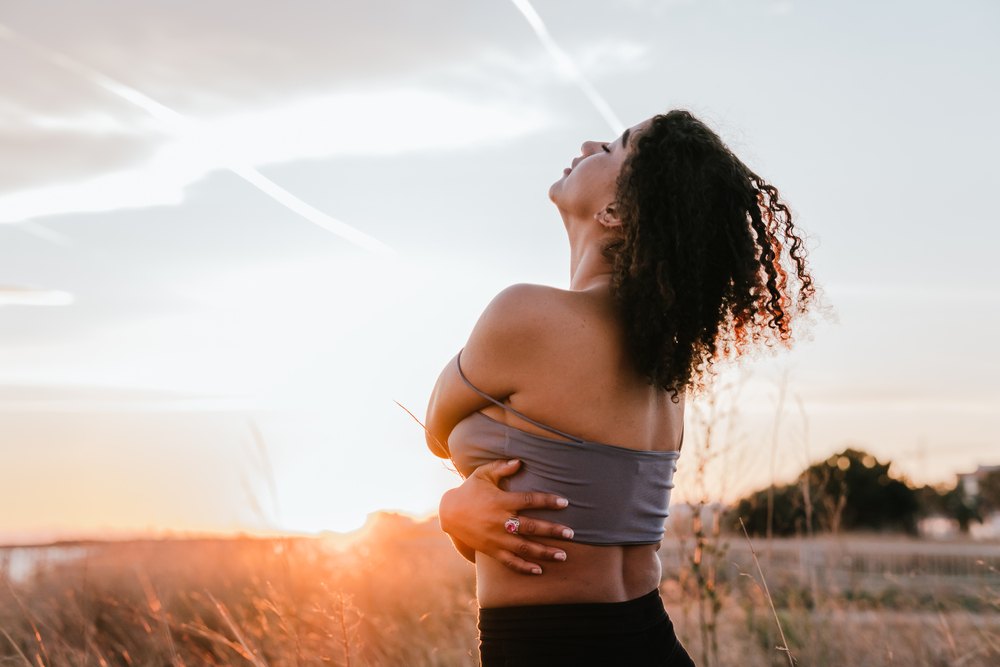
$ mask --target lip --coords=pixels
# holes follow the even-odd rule
[[[566,167],[563,171],[564,176],[568,176],[572,171],[572,168]]]

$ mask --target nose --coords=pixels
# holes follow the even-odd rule
[[[585,141],[581,147],[581,151],[584,156],[588,156],[597,152],[601,149],[601,143],[594,141]]]

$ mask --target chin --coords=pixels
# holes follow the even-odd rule
[[[548,191],[549,200],[558,205],[557,199],[562,188],[563,180],[564,182],[565,176],[555,182],[551,185]]]

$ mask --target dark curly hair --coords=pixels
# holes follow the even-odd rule
[[[737,357],[751,349],[792,342],[792,320],[816,303],[816,288],[807,266],[804,239],[793,225],[791,213],[775,189],[744,165],[712,130],[685,109],[655,116],[635,141],[616,183],[616,203],[623,234],[606,247],[614,266],[611,289],[624,314],[629,350],[651,383],[670,391],[675,402],[684,390],[703,388],[717,359]]]

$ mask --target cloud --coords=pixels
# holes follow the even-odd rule
[[[578,65],[587,75],[598,78],[625,71],[641,71],[651,66],[650,50],[647,45],[632,41],[614,40],[609,39],[588,45],[579,51],[576,57]]]
[[[824,289],[831,297],[848,299],[913,303],[938,302],[985,304],[1000,303],[1000,289],[972,287],[909,284],[911,285],[885,284],[832,283]]]
[[[159,143],[156,138],[122,133],[96,133],[75,128],[48,128],[27,124],[20,124],[16,127],[7,126],[0,130],[0,148],[5,158],[0,163],[0,192],[14,192],[48,184],[73,181],[92,176],[97,173],[121,170],[149,158]]]
[[[453,150],[515,138],[542,129],[550,120],[540,109],[494,104],[487,100],[474,101],[419,89],[347,93],[302,99],[278,108],[236,114],[201,124],[192,140],[211,144],[214,150],[256,165],[310,158],[355,155],[390,155],[419,150]]]
[[[13,305],[23,305],[46,306],[68,305],[73,302],[73,295],[63,291],[24,286],[0,285],[0,306]]]
[[[0,104],[0,150],[11,158],[0,173],[0,223],[54,215],[176,205],[184,200],[184,189],[213,171],[237,162],[258,166],[304,159],[457,149],[501,141],[539,130],[549,123],[545,109],[553,82],[567,83],[512,3],[483,4],[472,11],[456,0],[430,0],[417,10],[404,0],[381,0],[362,6],[348,4],[289,7],[223,0],[210,6],[187,0],[145,3],[141,9],[109,0],[99,0],[86,8],[44,0],[19,7],[3,18],[14,35],[0,45],[0,82],[7,94]],[[50,48],[144,93],[195,121],[196,129],[178,141],[141,110],[132,107],[44,56]],[[645,67],[647,48],[610,37],[574,45],[569,52],[589,77]],[[56,8],[65,20],[56,24],[48,19]]]
[[[0,197],[0,222],[9,223],[51,215],[179,204],[184,198],[184,189],[210,172],[237,163],[259,166],[296,160],[363,155],[390,155],[416,151],[440,151],[462,149],[515,138],[541,129],[551,121],[541,109],[467,100],[457,96],[416,89],[398,89],[352,92],[299,98],[280,106],[224,115],[200,122],[193,121],[184,134],[166,142],[152,158],[138,168],[106,174],[75,183],[53,185]]]
[[[770,4],[766,7],[766,13],[777,16],[785,16],[791,14],[794,9],[793,2],[783,1]]]
[[[216,0],[210,4],[196,0],[151,0],[140,4],[110,0],[94,0],[85,4],[54,0],[42,0],[6,8],[3,22],[24,36],[58,50],[138,89],[187,114],[221,113],[249,105],[259,105],[291,95],[372,81],[397,82],[500,44],[516,50],[533,39],[510,3],[481,3],[472,10],[463,0],[426,0],[416,5],[408,0],[373,0],[363,3],[276,3],[259,0]],[[24,57],[0,61],[0,72],[5,78],[24,66]]]
[[[420,79],[492,48],[518,50],[532,39],[512,6],[490,2],[471,12],[460,0],[429,0],[418,5],[402,0],[374,0],[368,3],[317,3],[286,5],[264,2],[225,0],[209,3],[186,0],[144,2],[140,5],[109,0],[99,0],[86,4],[42,0],[5,7],[4,24],[26,39],[62,53],[136,89],[192,118],[224,118],[248,109],[269,108],[290,98],[300,99],[364,86],[384,89],[411,87]],[[0,42],[0,149],[13,167],[0,167],[0,191],[10,192],[112,172],[147,160],[160,146],[161,134],[152,127],[147,116],[75,75],[61,69],[17,39]]]
[[[480,3],[473,8],[458,0],[430,0],[416,5],[405,0],[374,0],[368,3],[314,3],[289,6],[265,2],[222,0],[213,3],[153,0],[139,4],[100,0],[85,4],[42,0],[8,7],[2,22],[24,38],[61,53],[124,83],[189,117],[215,125],[257,114],[258,120],[286,101],[330,98],[360,89],[457,91],[477,96],[479,108],[488,100],[530,98],[542,105],[554,82],[562,78],[512,2]],[[113,173],[151,162],[164,147],[164,136],[146,115],[80,77],[58,67],[18,41],[0,42],[0,85],[6,93],[0,103],[0,151],[10,158],[0,169],[0,192],[16,192]],[[645,66],[647,49],[611,36],[563,44],[587,76],[601,77],[610,72]],[[552,18],[575,20],[573,12],[559,11]],[[398,118],[410,114],[410,107],[395,108]],[[271,123],[267,126],[277,138],[283,132]],[[176,201],[176,196],[160,195],[157,201]]]

